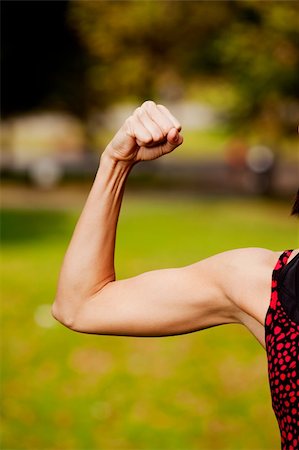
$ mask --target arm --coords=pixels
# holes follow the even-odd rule
[[[132,166],[107,158],[103,155],[92,187],[75,229],[70,243],[66,252],[60,273],[56,297],[52,310],[54,317],[67,326],[72,327],[77,313],[90,297],[102,290],[106,284],[115,280],[114,256],[115,246],[116,230],[126,179]]]
[[[182,268],[174,268],[151,271],[123,280],[115,280],[114,257],[116,230],[126,178],[132,168],[138,161],[154,159],[173,150],[183,142],[179,133],[180,125],[163,106],[159,107],[151,102],[145,102],[125,123],[103,153],[95,180],[68,247],[61,270],[56,297],[52,310],[55,318],[71,329],[88,333],[145,336],[159,336],[185,333],[225,323],[238,322],[238,309],[227,295],[224,288],[225,277],[222,270],[225,258],[221,254]]]
[[[132,116],[128,118],[101,156],[100,165],[93,185],[72,237],[64,259],[60,274],[55,302],[52,307],[53,315],[64,324],[71,326],[77,313],[90,298],[101,291],[106,284],[115,280],[114,257],[116,230],[126,179],[131,169],[138,161],[154,159],[173,150],[182,143],[182,138],[179,134],[180,125],[165,107],[156,105],[152,102],[145,102],[142,107],[137,109]]]

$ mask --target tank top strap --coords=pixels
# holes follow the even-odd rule
[[[286,250],[280,255],[274,268],[272,274],[271,296],[270,307],[274,310],[276,310],[276,305],[278,297],[278,278],[280,273],[282,269],[287,263],[290,256],[293,251],[293,249],[289,250]]]

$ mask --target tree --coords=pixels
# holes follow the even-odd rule
[[[129,96],[133,94],[141,98],[148,98],[168,91],[178,96],[182,91],[181,87],[192,79],[207,76],[215,78],[224,78],[236,86],[240,95],[240,101],[237,107],[238,117],[244,120],[270,113],[273,120],[280,121],[282,105],[299,100],[299,89],[297,80],[299,71],[299,12],[295,2],[225,1],[214,2],[170,1],[112,1],[88,2],[80,0],[71,3],[69,18],[71,26],[75,29],[86,48],[92,62],[88,70],[88,83],[95,103],[103,104]]]

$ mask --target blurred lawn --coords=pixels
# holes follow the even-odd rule
[[[99,450],[122,449],[132,450],[259,449],[279,449],[279,434],[272,409],[268,385],[265,351],[247,331],[238,325],[224,326],[185,335],[160,338],[141,338],[86,335],[72,332],[52,320],[48,310],[54,297],[59,268],[80,210],[53,211],[24,209],[2,211],[2,344],[3,348],[2,385],[3,435],[1,448],[8,450],[26,449],[31,450]],[[153,197],[125,194],[118,230],[116,265],[118,278],[128,277],[152,269],[183,266],[221,251],[237,247],[258,246],[279,250],[298,247],[298,231],[296,221],[288,216],[290,207],[282,203],[236,199],[223,200],[173,196]]]

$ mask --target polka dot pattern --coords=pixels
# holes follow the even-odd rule
[[[272,399],[272,405],[279,425],[281,436],[281,446],[282,450],[299,450],[299,342],[299,324],[291,320],[285,311],[279,299],[279,275],[282,268],[286,265],[292,250],[287,250],[281,254],[273,271],[272,278],[271,300],[265,319],[265,335],[268,364],[268,374]]]

